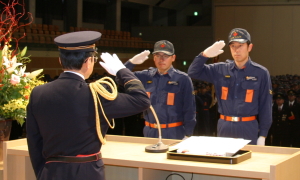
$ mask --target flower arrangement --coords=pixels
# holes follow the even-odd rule
[[[26,107],[29,101],[29,97],[31,92],[33,88],[45,83],[41,80],[42,76],[37,76],[43,71],[42,69],[29,73],[25,72],[26,68],[26,64],[30,62],[30,58],[25,56],[27,51],[27,47],[23,48],[23,50],[19,50],[18,45],[19,40],[25,37],[25,34],[18,38],[13,37],[13,33],[17,31],[21,26],[18,25],[18,22],[25,12],[20,13],[16,13],[14,5],[15,6],[19,5],[23,7],[25,6],[17,1],[12,1],[11,4],[6,5],[1,13],[0,18],[0,77],[0,119],[9,119],[16,120],[21,126],[24,122],[24,118],[26,117]],[[12,42],[13,42],[16,47],[12,48]],[[23,26],[30,25],[29,24],[21,25]],[[1,0],[0,3],[4,4]]]

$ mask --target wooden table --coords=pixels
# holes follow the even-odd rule
[[[243,150],[252,150],[252,157],[238,164],[225,164],[201,162],[187,161],[168,159],[166,153],[149,153],[145,152],[145,147],[149,145],[158,143],[158,139],[154,138],[150,138],[122,136],[107,135],[107,144],[103,146],[101,151],[106,168],[106,174],[107,180],[156,180],[165,179],[170,173],[177,173],[190,180],[193,175],[193,180],[201,179],[202,180],[228,180],[232,179],[237,180],[261,179],[276,180],[300,180],[300,148],[291,148],[264,146],[246,145]],[[29,157],[26,139],[19,139],[21,140],[7,141],[4,142],[4,153],[3,158],[4,160],[3,167],[4,165],[3,180],[31,180],[35,178]],[[168,145],[181,141],[175,140],[163,139],[163,143]],[[173,176],[167,180],[183,179],[178,176]]]

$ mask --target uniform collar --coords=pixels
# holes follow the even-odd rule
[[[171,66],[169,70],[168,70],[166,74],[163,75],[170,75],[168,76],[172,77],[174,73],[174,72],[177,70],[172,67],[174,66]],[[157,74],[160,75],[157,68],[154,68],[150,70],[150,74],[152,77]]]
[[[251,70],[251,66],[253,63],[250,57],[249,57],[247,62],[245,63],[244,68],[243,68],[245,72],[246,72]],[[232,60],[228,60],[226,61],[230,63],[230,70],[233,70],[234,68],[238,69],[236,66],[235,62]]]

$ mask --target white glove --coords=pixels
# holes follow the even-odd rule
[[[123,64],[119,59],[117,55],[115,54],[114,53],[112,57],[111,54],[107,53],[102,53],[100,57],[101,57],[101,59],[105,62],[99,62],[101,66],[105,69],[106,69],[106,71],[112,75],[116,76],[117,72],[121,69],[126,68]]]
[[[185,140],[189,138],[190,137],[186,136],[181,140]]]
[[[259,137],[257,140],[257,145],[260,145],[265,146],[265,137],[261,136],[260,136]]]
[[[215,57],[224,52],[222,49],[225,45],[224,41],[222,40],[220,41],[215,42],[212,46],[211,46],[204,50],[203,55],[210,58]]]
[[[149,56],[150,52],[149,50],[146,50],[134,56],[133,58],[129,59],[129,61],[133,64],[141,64],[148,59],[148,54]]]

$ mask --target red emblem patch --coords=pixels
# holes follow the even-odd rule
[[[164,48],[165,46],[165,44],[161,44],[160,47]]]
[[[235,32],[234,31],[233,36],[237,36],[238,34],[239,33]]]

